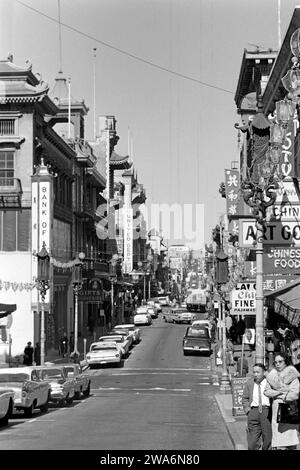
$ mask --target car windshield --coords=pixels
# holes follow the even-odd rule
[[[0,383],[7,383],[12,382],[21,383],[27,380],[29,380],[29,374],[19,373],[15,374],[7,373],[5,374],[0,374]]]
[[[206,333],[205,329],[189,329],[187,333],[187,336],[192,337],[208,336],[206,334]]]
[[[59,369],[45,369],[42,371],[44,378],[62,378],[62,371]]]
[[[91,347],[91,351],[95,351],[108,350],[112,350],[116,351],[117,350],[116,346],[110,345],[110,346],[103,344],[98,344],[100,345],[95,345]]]
[[[99,341],[102,342],[107,342],[111,341],[120,342],[124,342],[124,338],[121,336],[111,336],[108,338],[100,338]]]

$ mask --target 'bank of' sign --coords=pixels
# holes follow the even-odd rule
[[[292,221],[285,221],[279,222],[270,222],[266,223],[263,238],[263,243],[270,245],[291,245],[300,246],[300,222]],[[254,220],[240,220],[239,235],[239,243],[241,247],[253,247],[253,245],[256,241],[256,235],[257,231]]]

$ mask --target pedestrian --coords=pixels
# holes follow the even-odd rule
[[[34,353],[34,361],[36,365],[41,365],[41,356],[40,343],[38,342],[37,341],[35,346]]]
[[[33,360],[33,356],[34,350],[32,346],[32,343],[29,341],[24,349],[23,362],[24,365],[32,365]]]
[[[65,357],[66,353],[67,355],[68,347],[68,338],[66,332],[64,332],[62,337],[61,338],[60,343],[60,348],[62,357]]]
[[[237,338],[238,344],[240,344],[242,343],[242,339],[245,331],[246,325],[244,319],[241,317],[239,321],[237,322],[236,327]]]
[[[263,450],[270,450],[271,446],[272,433],[271,420],[271,411],[270,400],[264,393],[267,383],[265,376],[265,366],[261,363],[255,363],[253,367],[253,377],[249,378],[245,384],[243,389],[242,404],[247,417],[247,432],[248,450],[257,450],[261,448]]]
[[[267,384],[264,393],[266,397],[272,398],[272,449],[279,450],[296,450],[297,445],[299,444],[298,433],[298,424],[277,423],[277,415],[279,403],[288,402],[298,400],[299,396],[299,379],[300,375],[296,368],[289,364],[289,357],[282,353],[277,353],[274,360],[275,368],[270,371],[266,378],[267,380]]]
[[[232,318],[232,316],[228,313],[227,315],[226,313],[225,322],[226,332],[226,336],[229,337],[230,335],[230,328],[231,328],[233,323]]]
[[[239,376],[246,377],[249,371],[249,366],[247,358],[245,353],[243,353],[243,356],[240,356],[237,361],[237,373]]]

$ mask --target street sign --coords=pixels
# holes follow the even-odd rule
[[[263,236],[263,241],[264,245],[288,245],[300,246],[300,222],[292,221],[280,222],[274,221],[276,222],[268,222],[265,224],[265,228]],[[256,234],[257,232],[255,220],[247,219],[240,219],[239,236],[239,243],[240,247],[253,248],[256,241]]]
[[[240,415],[245,415],[242,403],[243,390],[245,382],[249,379],[246,377],[236,377],[231,379],[232,399],[232,412],[233,416]]]

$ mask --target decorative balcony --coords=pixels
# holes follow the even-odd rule
[[[21,183],[20,179],[16,178],[6,178],[0,177],[0,208],[8,208],[21,207],[21,200],[23,192]]]

